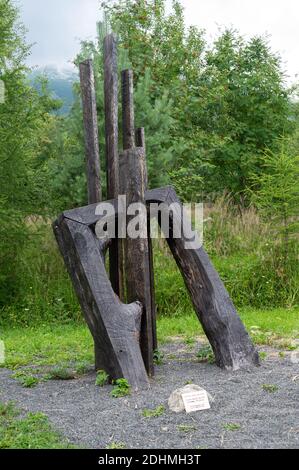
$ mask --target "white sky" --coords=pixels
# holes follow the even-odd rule
[[[279,52],[283,58],[284,68],[293,82],[299,72],[299,61],[297,49],[299,41],[299,0],[182,0],[185,10],[186,21],[188,25],[194,24],[206,30],[208,40],[212,39],[217,35],[219,27],[226,26],[233,26],[246,36],[269,34],[273,50]],[[15,0],[21,5],[22,13],[22,19],[28,29],[28,41],[35,44],[32,50],[32,54],[29,60],[30,65],[36,65],[41,66],[54,64],[61,68],[69,65],[78,51],[80,39],[91,39],[95,36],[96,22],[100,17],[100,0]]]

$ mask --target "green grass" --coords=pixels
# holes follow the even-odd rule
[[[200,349],[197,354],[197,359],[198,357],[199,362],[207,362],[211,364],[215,362],[215,359],[214,354],[210,345],[206,346],[205,346]]]
[[[19,371],[14,374],[13,375],[12,377],[18,381],[22,387],[27,388],[32,388],[36,386],[39,382],[38,378],[28,373],[21,371]]]
[[[125,449],[126,447],[125,443],[121,442],[113,442],[115,441],[112,442],[106,446],[106,449],[114,450],[115,449]]]
[[[11,329],[6,327],[1,329],[0,337],[5,343],[6,357],[5,366],[11,368],[32,364],[41,366],[48,365],[63,366],[71,362],[82,363],[92,363],[94,354],[93,349],[93,341],[86,324],[68,324],[64,325],[58,324],[45,324],[34,327],[22,328],[18,327]]]
[[[225,430],[232,431],[237,431],[241,429],[241,425],[236,423],[225,423],[223,426]]]
[[[68,368],[60,366],[56,367],[55,367],[47,374],[46,379],[49,380],[72,380],[76,378],[74,372],[70,371]]]
[[[58,433],[54,431],[47,418],[43,413],[29,413],[22,417],[20,410],[16,409],[13,403],[10,402],[6,404],[0,402],[0,449],[55,449],[76,448],[68,442]]]
[[[280,308],[268,310],[261,310],[250,308],[245,308],[239,309],[240,316],[256,344],[272,344],[274,339],[281,339],[290,340],[296,338],[299,333],[299,308],[286,309]],[[184,338],[192,337],[204,334],[195,314],[189,314],[185,316],[166,317],[168,316],[161,317],[158,321],[158,336],[161,342],[167,341],[169,337],[180,336],[184,336]]]
[[[129,384],[127,379],[121,378],[114,381],[114,387],[110,393],[110,395],[114,398],[118,398],[130,395],[131,391],[131,385]]]
[[[263,384],[262,387],[263,390],[269,393],[273,393],[277,391],[278,391],[278,386],[273,384]]]
[[[159,405],[154,409],[144,409],[142,412],[142,416],[146,418],[149,418],[158,417],[164,414],[165,410],[165,408],[163,405]]]
[[[109,379],[109,375],[103,370],[99,370],[98,372],[97,370],[97,375],[95,383],[98,386],[102,387],[108,383]]]
[[[44,324],[34,327],[23,328],[19,327],[11,328],[5,327],[0,330],[0,339],[5,342],[6,358],[4,366],[11,369],[26,365],[67,367],[70,363],[79,364],[89,364],[93,363],[94,354],[92,338],[86,325],[74,323],[75,324]],[[259,310],[246,308],[240,310],[241,317],[256,344],[280,344],[286,348],[290,348],[292,339],[298,337],[299,329],[299,308],[288,309]],[[195,314],[186,316],[162,317],[157,321],[158,337],[160,343],[168,341],[173,337],[182,336],[183,341],[204,334]]]
[[[183,424],[177,426],[178,431],[182,433],[188,433],[194,431],[196,431],[197,428],[193,425]]]

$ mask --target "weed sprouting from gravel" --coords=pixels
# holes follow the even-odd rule
[[[113,389],[111,392],[111,396],[115,398],[117,398],[125,396],[130,395],[131,389],[131,387],[127,379],[122,378],[120,379],[115,380]]]
[[[108,383],[109,379],[109,375],[103,370],[99,370],[98,372],[97,370],[97,375],[95,383],[98,386],[102,387]]]
[[[278,386],[273,384],[263,384],[262,387],[263,390],[269,393],[273,393],[277,391],[278,390]]]
[[[149,409],[144,409],[142,412],[143,417],[147,418],[158,417],[164,414],[165,410],[165,408],[163,405],[159,405],[154,409],[153,410]]]
[[[199,362],[207,362],[211,364],[215,362],[215,359],[214,354],[211,347],[209,346],[204,346],[199,350],[197,354],[197,358],[199,359]]]
[[[236,423],[225,423],[223,426],[225,430],[232,431],[237,431],[241,429],[241,425]]]

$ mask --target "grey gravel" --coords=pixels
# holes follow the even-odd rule
[[[276,350],[269,348],[262,348],[268,354],[261,367],[233,372],[224,371],[212,364],[198,362],[195,354],[200,345],[189,346],[176,342],[164,345],[161,349],[164,353],[164,363],[156,368],[156,375],[151,384],[151,389],[137,392],[128,397],[114,398],[110,397],[111,384],[102,388],[95,386],[95,373],[91,372],[75,380],[42,382],[32,389],[23,388],[11,376],[13,372],[0,368],[0,401],[14,400],[19,408],[25,411],[44,412],[56,428],[74,444],[89,448],[104,448],[113,442],[123,442],[126,448],[194,449],[207,448],[299,448],[299,364],[292,363],[288,354],[281,358]],[[172,391],[190,381],[203,387],[214,397],[211,409],[188,414],[171,412],[168,408],[167,401]],[[153,418],[144,418],[141,411],[146,408],[154,409],[161,404],[165,406],[165,413],[161,416]],[[272,384],[278,387],[277,391],[271,393],[262,388],[263,384]],[[240,430],[227,430],[226,423],[240,424]]]

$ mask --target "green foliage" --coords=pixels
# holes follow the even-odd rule
[[[110,443],[106,446],[106,449],[125,449],[126,447],[125,443],[121,442],[116,442],[114,441]]]
[[[261,360],[265,360],[267,357],[267,353],[263,351],[261,351],[260,353],[259,351],[259,356]]]
[[[259,308],[299,305],[298,242],[298,166],[299,136],[298,128],[299,106],[290,101],[290,90],[286,88],[279,58],[271,52],[264,38],[243,39],[236,31],[221,31],[217,40],[208,46],[203,32],[194,27],[186,29],[181,5],[176,0],[167,14],[164,0],[125,0],[102,6],[113,30],[117,32],[119,40],[119,68],[134,67],[136,125],[145,127],[150,186],[158,186],[173,181],[181,197],[186,200],[208,199],[214,203],[206,218],[205,233],[205,246],[237,307],[250,305]],[[70,281],[52,234],[48,217],[64,209],[84,204],[87,200],[84,155],[82,115],[79,84],[74,85],[75,100],[69,116],[59,118],[50,113],[60,105],[49,95],[45,78],[38,78],[34,89],[27,80],[28,71],[24,65],[29,49],[24,40],[24,30],[12,1],[0,1],[0,78],[6,85],[6,100],[0,107],[0,141],[1,185],[0,208],[0,289],[1,323],[27,326],[36,323],[81,321],[82,315]],[[189,327],[193,309],[182,278],[171,256],[162,243],[155,245],[156,296],[159,316],[171,315],[178,319],[178,328]],[[104,149],[104,106],[102,60],[102,39],[109,26],[104,21],[99,27],[98,42],[84,42],[76,61],[89,57],[94,58],[100,135],[100,149]],[[285,135],[282,148],[279,139],[280,135]],[[102,164],[102,182],[106,179]],[[253,205],[246,208],[250,196]]]
[[[246,41],[239,33],[233,30],[223,30],[210,47],[207,43],[204,32],[195,27],[186,28],[183,9],[179,1],[175,1],[167,14],[165,0],[122,0],[114,3],[104,2],[104,9],[112,26],[119,36],[121,47],[126,50],[138,80],[148,68],[154,81],[152,97],[161,96],[166,89],[173,100],[172,113],[173,123],[170,129],[173,145],[176,150],[169,167],[172,179],[180,195],[186,200],[197,199],[203,193],[222,193],[224,189],[231,191],[235,197],[244,192],[251,172],[260,168],[260,158],[265,148],[276,149],[276,138],[282,134],[288,135],[294,128],[294,122],[288,119],[292,107],[290,101],[291,90],[286,87],[279,57],[271,51],[266,38],[254,37]]]
[[[80,87],[77,82],[74,86],[75,100],[69,115],[55,121],[55,125],[49,136],[48,155],[48,164],[49,177],[52,181],[51,188],[52,209],[57,211],[86,204],[87,200],[84,152],[84,141]],[[151,186],[161,186],[170,182],[167,173],[167,169],[172,158],[173,149],[169,130],[173,122],[172,113],[172,101],[167,90],[155,97],[151,94],[154,84],[150,69],[146,69],[143,75],[135,79],[135,127],[145,127],[148,173],[149,181]],[[100,149],[105,148],[104,96],[103,57],[102,42],[107,27],[107,23],[100,23],[98,29],[98,39],[95,43],[83,42],[79,53],[75,61],[77,65],[84,59],[93,57],[94,65],[98,118]],[[126,52],[120,44],[118,54],[119,71],[123,68],[130,67]],[[105,162],[102,158],[101,174],[102,178],[104,196],[106,191]],[[119,117],[119,130],[122,124],[120,112]],[[121,134],[119,132],[120,144],[120,151],[122,147]],[[119,94],[119,106],[121,110],[121,94]],[[156,171],[162,167],[164,171]]]
[[[238,309],[241,318],[251,335],[253,340],[256,344],[277,345],[289,349],[291,342],[291,338],[295,338],[299,330],[299,308],[287,309],[280,308],[276,309],[264,310],[249,308]],[[166,316],[160,317],[157,324],[158,328],[158,338],[161,343],[171,341],[171,337],[181,337],[183,339],[191,335],[201,336],[205,335],[194,312],[190,311],[184,315],[176,317]]]
[[[83,375],[87,373],[90,369],[90,365],[85,361],[80,361],[76,366],[75,370],[77,375]]]
[[[165,412],[165,408],[163,405],[159,405],[154,409],[153,410],[149,409],[144,409],[142,412],[142,416],[146,418],[158,417],[163,415]]]
[[[269,284],[269,275],[276,280],[270,284],[273,289],[284,293],[289,292],[289,303],[298,301],[299,268],[298,263],[299,249],[298,245],[299,225],[299,157],[288,153],[286,142],[282,141],[279,153],[266,152],[263,158],[263,171],[252,176],[253,187],[250,192],[252,202],[258,209],[262,217],[267,223],[269,227],[268,249],[264,254],[264,263],[268,272],[267,275]]]
[[[1,327],[1,340],[5,342],[6,355],[3,367],[14,370],[23,374],[24,372],[20,367],[26,367],[25,373],[29,374],[28,366],[33,364],[43,370],[48,370],[50,366],[62,365],[69,368],[76,367],[76,364],[93,364],[94,358],[94,349],[93,340],[88,329],[87,325],[73,322],[68,324],[61,324],[57,323],[42,323],[33,327],[15,327],[9,326]],[[298,338],[299,324],[299,308],[287,309],[258,310],[245,308],[239,311],[241,318],[256,344],[277,345],[282,348],[292,349],[292,339]],[[157,321],[158,341],[162,343],[173,340],[171,337],[182,337],[182,341],[191,335],[198,336],[204,334],[196,315],[191,311],[182,316],[175,317],[167,316],[160,317]],[[34,373],[33,369],[30,374]]]
[[[1,170],[0,183],[1,187],[0,206],[1,225],[0,230],[0,306],[4,305],[20,296],[19,287],[19,265],[21,261],[21,251],[29,236],[26,217],[39,212],[41,208],[45,208],[47,197],[47,182],[43,172],[43,160],[41,155],[46,144],[45,137],[49,126],[53,118],[49,113],[56,107],[57,103],[51,99],[47,91],[45,83],[41,81],[41,89],[40,94],[30,86],[27,79],[27,71],[24,62],[29,53],[29,47],[25,44],[24,35],[24,27],[20,24],[18,11],[14,4],[11,0],[0,0],[0,79],[5,83],[5,102],[0,104],[0,158]]]
[[[155,365],[162,365],[163,363],[164,354],[160,351],[156,349],[153,353],[153,360]]]
[[[109,379],[109,375],[103,370],[98,370],[97,373],[95,384],[98,386],[102,387],[108,383]]]
[[[115,384],[113,389],[111,392],[111,396],[115,398],[123,397],[131,394],[131,387],[127,379],[121,378],[116,380],[115,379],[114,384]]]
[[[196,431],[197,429],[194,425],[182,424],[177,426],[178,431],[182,433],[188,433]]]
[[[241,429],[241,425],[236,423],[225,423],[223,426],[225,430],[232,431],[237,431]]]
[[[47,379],[50,380],[71,380],[75,379],[75,374],[70,370],[66,367],[60,366],[56,366],[58,367],[54,367],[47,375]]]
[[[0,449],[42,449],[75,448],[64,439],[58,433],[54,431],[49,423],[48,419],[43,413],[29,413],[24,417],[19,418],[20,411],[16,409],[13,403],[11,402],[6,404],[0,403]]]
[[[262,387],[263,390],[269,393],[273,393],[277,391],[278,391],[278,387],[277,385],[269,384],[263,384]]]
[[[288,154],[285,148],[284,142],[282,142],[280,151],[278,154],[268,151],[263,158],[263,172],[252,176],[252,180],[254,187],[251,191],[251,195],[252,201],[260,211],[261,214],[270,222],[274,233],[274,237],[280,237],[282,250],[286,260],[292,245],[294,245],[292,237],[298,236],[299,230],[299,157]]]
[[[214,354],[210,346],[204,346],[199,350],[197,354],[197,358],[199,359],[199,362],[207,362],[211,364],[215,362],[215,359]]]
[[[19,371],[12,375],[13,379],[14,378],[19,382],[22,387],[27,388],[32,388],[36,386],[39,382],[38,378],[25,372],[26,371]]]

